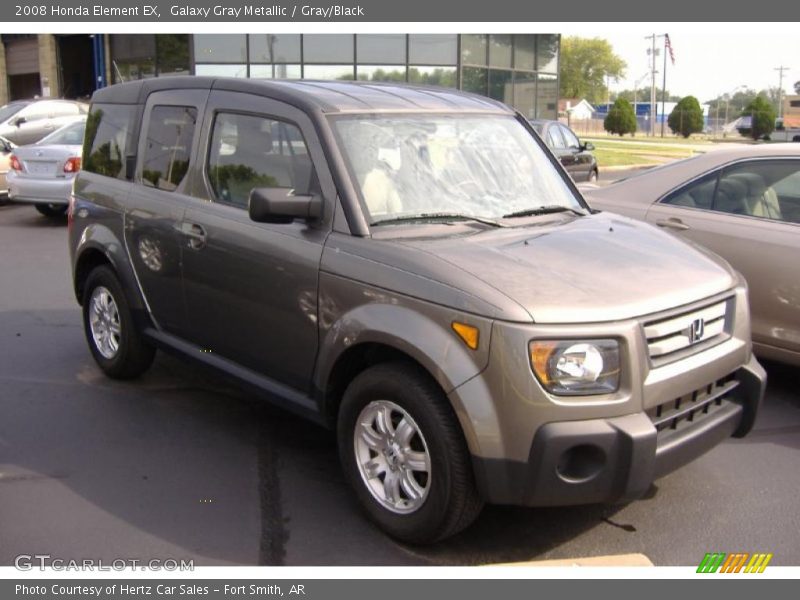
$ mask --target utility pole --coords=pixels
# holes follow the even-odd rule
[[[650,113],[650,136],[655,138],[655,130],[657,107],[656,80],[657,69],[656,62],[658,51],[656,47],[656,39],[664,36],[662,35],[652,34],[644,38],[651,41],[652,47],[647,51],[651,58],[650,65],[651,76]]]
[[[661,115],[662,115],[660,135],[662,139],[664,137],[665,119],[665,115],[666,83],[667,55],[667,51],[666,44],[667,38],[666,34],[662,36],[658,36],[664,38],[663,61],[663,74],[661,110]]]
[[[782,118],[782,97],[783,89],[782,85],[784,72],[789,70],[789,68],[782,65],[779,67],[774,69],[775,71],[779,71],[779,77],[778,100],[778,118]]]

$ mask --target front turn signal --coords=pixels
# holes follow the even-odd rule
[[[473,350],[477,350],[479,343],[479,331],[476,327],[463,323],[454,321],[452,324],[452,328],[456,333],[469,348]]]

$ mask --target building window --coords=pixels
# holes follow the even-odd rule
[[[461,46],[462,63],[468,65],[486,66],[488,64],[487,49],[487,35],[465,34],[461,36]]]
[[[514,68],[532,71],[536,69],[535,60],[535,45],[536,39],[534,35],[514,35]]]
[[[490,66],[498,68],[509,69],[512,67],[512,36],[507,34],[499,35],[494,34],[489,36],[489,62]]]
[[[404,64],[406,60],[406,35],[402,34],[358,34],[356,38],[356,58],[359,63],[378,65]]]
[[[250,67],[250,78],[259,79],[301,79],[302,75],[301,65],[297,64],[252,64]]]
[[[409,64],[430,65],[457,65],[457,35],[431,34],[413,34],[409,36]]]
[[[411,83],[453,88],[457,87],[457,71],[456,67],[444,66],[409,66],[408,71],[408,81]]]
[[[164,35],[156,35],[156,68],[158,76],[185,75],[190,74],[190,68],[189,35],[179,34],[166,34]]]
[[[352,65],[354,61],[354,36],[350,34],[307,34],[303,36],[303,61],[311,63],[349,63]]]
[[[112,80],[116,83],[159,76],[186,75],[190,74],[189,36],[181,34],[171,35],[155,35],[124,34],[110,36]]]
[[[500,101],[513,106],[514,94],[514,80],[512,70],[491,69],[488,76],[489,78],[488,93],[489,97]]]
[[[250,34],[249,39],[249,58],[251,63],[301,63],[301,34]]]
[[[246,49],[247,43],[246,35],[242,34],[194,34],[194,51],[195,61],[199,63],[245,63],[247,59],[247,53]]]
[[[334,65],[313,65],[305,64],[303,71],[303,79],[331,80],[354,80],[354,64]]]
[[[536,118],[557,119],[558,84],[556,75],[539,74],[537,84]]]
[[[483,95],[487,95],[488,89],[488,69],[475,67],[462,67],[462,90]]]
[[[536,52],[537,58],[537,70],[544,71],[553,73],[557,73],[558,65],[558,56],[560,40],[560,36],[556,34],[545,34],[541,35],[537,35],[537,48]]]
[[[406,82],[407,70],[405,66],[399,65],[387,65],[383,66],[367,65],[357,65],[357,79],[361,81]]]
[[[243,78],[247,77],[247,64],[197,64],[195,67],[195,74],[199,76],[222,77],[234,77]]]
[[[514,91],[514,101],[513,106],[523,114],[527,118],[531,119],[536,117],[536,83],[537,77],[535,73],[530,73],[519,71],[515,72]]]

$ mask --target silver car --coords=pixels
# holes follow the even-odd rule
[[[49,218],[65,214],[68,206],[73,180],[81,164],[81,153],[86,121],[85,117],[81,117],[35,144],[16,148],[11,158],[11,168],[7,177],[9,192],[9,199],[18,202],[34,203],[38,211]]]
[[[89,107],[84,103],[70,100],[48,99],[41,100],[18,100],[0,107],[0,135],[17,145],[23,145],[35,143],[81,116],[85,116]]]
[[[800,366],[800,246],[800,144],[766,144],[721,149],[693,158],[669,164],[602,188],[582,188],[586,198],[593,207],[644,220],[708,248],[724,258],[743,275],[749,284],[754,350],[762,357]]]

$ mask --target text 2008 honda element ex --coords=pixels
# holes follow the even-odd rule
[[[646,224],[589,209],[566,174],[522,116],[491,99],[444,89],[383,84],[299,81],[262,81],[185,77],[131,82],[96,91],[88,117],[82,170],[76,179],[68,218],[75,291],[82,306],[88,345],[101,369],[112,378],[134,378],[150,366],[157,347],[189,356],[221,371],[282,406],[336,429],[343,471],[369,517],[396,539],[425,544],[450,536],[469,525],[485,503],[543,506],[622,501],[643,495],[653,481],[731,436],[743,436],[751,429],[764,391],[765,373],[752,356],[746,283],[723,260]]]

